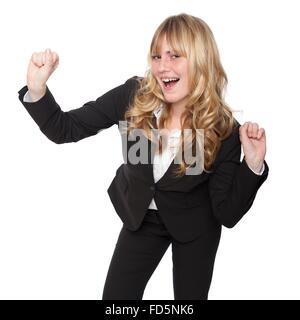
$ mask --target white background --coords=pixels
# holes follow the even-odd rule
[[[62,1],[12,0],[0,4],[1,56],[0,63],[1,113],[0,140],[1,144],[0,187],[0,299],[101,299],[105,278],[122,223],[114,210],[106,191],[118,167],[122,163],[121,140],[116,126],[76,143],[56,145],[44,136],[19,101],[17,92],[26,84],[26,70],[32,52],[44,50],[49,47],[60,54],[60,65],[47,84],[62,109],[68,111],[96,98],[135,75],[143,76],[146,69],[146,56],[154,30],[166,17],[184,12],[203,18],[212,29],[218,44],[222,62],[229,79],[227,102],[235,109],[243,109],[243,121],[256,122],[267,130],[267,161],[271,170],[268,179],[259,191],[253,206],[234,229],[224,228],[217,256],[209,299],[300,299],[299,172],[298,168],[299,102],[299,33],[300,27],[298,1],[257,1],[199,1],[158,0],[144,1]],[[171,246],[145,288],[144,299],[173,299]]]

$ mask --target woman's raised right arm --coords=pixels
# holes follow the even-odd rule
[[[138,76],[130,78],[123,84],[107,92],[96,100],[85,103],[82,107],[65,112],[61,110],[60,106],[56,102],[54,98],[46,84],[49,77],[57,67],[59,59],[56,53],[47,50],[44,52],[38,53],[34,53],[31,58],[28,68],[27,77],[27,86],[24,86],[19,92],[19,99],[42,132],[52,141],[58,144],[70,142],[76,142],[82,139],[96,134],[101,130],[109,127],[114,124],[118,124],[120,120],[124,120],[124,114],[137,87],[138,81]],[[32,102],[27,102],[23,99],[26,93],[30,96]]]

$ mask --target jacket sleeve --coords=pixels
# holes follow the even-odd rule
[[[124,114],[134,93],[138,83],[138,77],[136,76],[129,79],[123,84],[109,91],[95,100],[85,103],[82,107],[64,112],[56,102],[48,87],[44,96],[39,100],[35,102],[24,102],[24,96],[28,90],[28,86],[24,86],[19,92],[19,99],[27,111],[39,127],[42,132],[52,141],[58,144],[72,142],[76,142],[87,137],[97,134],[101,130],[112,126],[119,123],[119,120],[124,120]]]
[[[229,228],[233,228],[243,216],[251,207],[257,192],[260,187],[267,178],[269,170],[267,163],[264,160],[264,170],[261,176],[256,174],[248,167],[244,157],[241,163],[240,161],[241,153],[241,145],[239,137],[239,129],[240,125],[238,125],[231,134],[232,135],[223,141],[219,152],[215,162],[215,167],[209,179],[209,191],[214,217],[223,225]]]

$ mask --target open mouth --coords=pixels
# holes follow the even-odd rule
[[[162,81],[164,85],[165,88],[171,88],[175,86],[176,84],[180,79],[178,78],[173,78],[169,79],[163,79]]]

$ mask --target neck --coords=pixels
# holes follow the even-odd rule
[[[167,127],[169,130],[176,129],[181,129],[181,115],[183,114],[184,110],[174,109],[176,108],[171,107],[170,112],[170,116],[167,122]]]
[[[185,107],[187,102],[187,98],[185,98],[181,100],[170,104],[170,115],[175,118],[180,119],[181,115],[182,115],[186,108]]]
[[[185,110],[185,107],[183,106],[179,106],[171,105],[170,112],[170,114],[171,118],[176,119],[180,119],[181,116]]]

